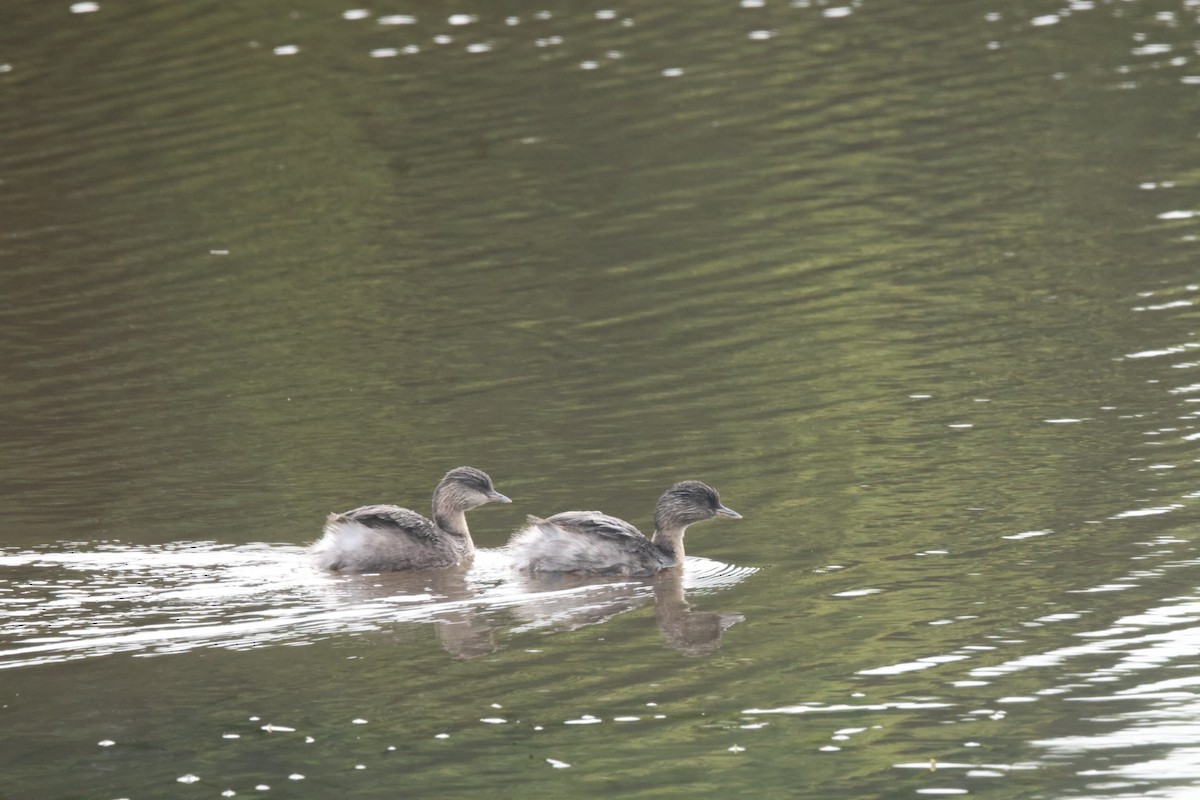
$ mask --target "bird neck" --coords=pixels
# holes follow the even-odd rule
[[[435,524],[441,529],[454,535],[470,538],[469,530],[466,522],[465,511],[452,502],[442,493],[438,491],[433,500],[433,516]]]
[[[651,542],[678,564],[682,563],[685,557],[683,541],[687,525],[674,525],[655,530]]]

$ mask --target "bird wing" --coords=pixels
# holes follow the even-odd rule
[[[664,566],[663,552],[628,522],[594,511],[569,511],[546,518],[529,517],[527,526],[514,534],[508,547],[516,568],[531,572],[574,572],[601,575],[617,575],[636,576],[652,575]]]
[[[569,511],[553,515],[545,520],[566,530],[583,535],[602,537],[607,539],[648,541],[646,537],[633,525],[623,520],[595,511]]]
[[[433,538],[436,532],[434,524],[422,515],[408,509],[392,505],[367,505],[334,516],[340,519],[359,523],[369,528],[407,534],[416,538],[426,539]]]

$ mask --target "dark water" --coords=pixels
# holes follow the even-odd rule
[[[1200,142],[1200,8],[1193,0],[990,4],[758,1],[666,5],[385,4],[157,2],[17,3],[0,12],[0,790],[3,798],[306,797],[805,797],[1191,797],[1200,785],[1200,558],[1195,545],[1200,513],[1200,271],[1196,267]],[[656,495],[683,477],[709,480],[745,518],[692,528],[686,576],[611,583],[519,581],[497,550],[526,514],[595,507],[648,526]],[[424,508],[436,479],[458,463],[486,468],[515,504],[472,513],[480,559],[464,573],[340,577],[315,572],[302,555],[328,511],[383,500]]]

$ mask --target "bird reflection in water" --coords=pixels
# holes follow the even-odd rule
[[[332,586],[339,603],[357,607],[353,614],[376,628],[387,616],[398,622],[431,623],[442,648],[457,658],[467,659],[497,653],[507,635],[533,631],[568,631],[605,622],[617,616],[653,604],[654,618],[667,646],[687,655],[702,656],[718,651],[724,631],[743,619],[741,614],[698,610],[687,600],[687,590],[711,592],[728,588],[756,571],[701,558],[688,558],[685,567],[668,569],[648,578],[608,577],[567,573],[517,573],[499,551],[481,550],[473,565],[420,571],[338,576]]]
[[[443,648],[456,658],[468,659],[491,654],[500,649],[495,640],[496,622],[489,615],[481,597],[480,587],[469,580],[470,568],[464,565],[416,572],[397,572],[369,575],[353,575],[339,583],[339,589],[351,602],[388,603],[407,609],[410,605],[427,604],[427,614],[417,618],[432,623],[435,633]]]
[[[520,583],[529,600],[518,605],[514,611],[526,621],[524,628],[548,626],[558,630],[573,630],[605,621],[653,602],[655,619],[666,645],[686,655],[699,656],[712,654],[719,650],[724,631],[745,618],[737,613],[696,610],[686,598],[683,568],[673,568],[662,571],[653,577],[640,579],[610,579],[567,573],[542,573],[521,575]]]

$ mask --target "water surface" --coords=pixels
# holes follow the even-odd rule
[[[1197,376],[1197,9],[1189,2],[958,5],[749,1],[672,7],[551,5],[101,3],[17,3],[0,29],[0,289],[0,794],[16,797],[307,796],[521,796],[1006,797],[1187,797],[1200,781],[1197,754]],[[512,576],[499,549],[526,514],[595,507],[648,528],[658,493],[682,478],[706,479],[746,518],[693,527],[686,575],[643,581],[529,583]],[[470,570],[415,576],[333,576],[312,570],[302,555],[327,512],[378,501],[424,508],[437,478],[459,463],[485,468],[515,504],[471,514],[481,558]]]

